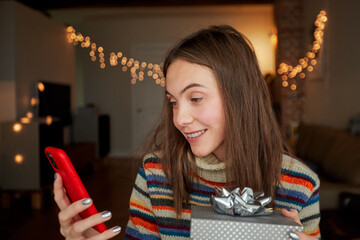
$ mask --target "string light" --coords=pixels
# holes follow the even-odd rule
[[[144,81],[144,72],[147,72],[148,77],[151,77],[155,82],[157,84],[163,87],[165,86],[165,80],[164,76],[162,72],[162,68],[163,64],[157,64],[142,62],[141,63],[133,58],[129,58],[125,56],[122,52],[111,52],[107,58],[110,66],[114,67],[119,65],[124,73],[130,69],[131,80],[131,84],[135,84],[139,81]],[[82,48],[90,48],[89,55],[92,61],[94,62],[98,60],[100,64],[99,65],[101,69],[106,69],[105,56],[105,50],[103,46],[97,46],[96,42],[92,42],[89,36],[83,37],[83,35],[75,30],[73,26],[68,26],[66,30],[67,32],[67,39],[69,43],[75,46],[79,43]],[[95,53],[98,52],[98,54]]]
[[[14,157],[14,162],[18,164],[19,164],[23,163],[24,159],[23,155],[21,154],[16,154]]]
[[[15,133],[17,133],[21,132],[23,127],[21,123],[14,123],[12,128]]]
[[[45,91],[45,87],[43,83],[42,82],[38,82],[37,87],[40,92],[44,92]]]
[[[301,58],[298,65],[294,67],[285,63],[280,64],[277,70],[278,75],[281,75],[281,79],[283,80],[282,85],[285,88],[289,86],[288,80],[291,79],[294,83],[290,84],[290,89],[294,91],[297,89],[296,77],[298,74],[300,78],[303,79],[306,77],[305,70],[311,73],[314,69],[314,67],[318,62],[315,60],[317,52],[319,51],[323,42],[323,34],[324,36],[323,30],[325,27],[325,23],[327,20],[326,13],[323,9],[317,16],[317,18],[314,24],[316,28],[314,32],[314,39],[311,51],[307,52],[305,57]]]
[[[47,117],[46,115],[45,122],[47,125],[51,125],[53,121],[53,120],[52,116],[48,115]]]

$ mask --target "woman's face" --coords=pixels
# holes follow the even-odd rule
[[[212,70],[204,66],[192,63],[181,59],[178,59],[171,63],[167,71],[166,84],[166,94],[173,109],[173,122],[177,129],[182,133],[189,143],[192,151],[195,156],[201,157],[206,156],[212,153],[220,160],[224,160],[224,144],[225,118],[222,100],[216,78]]]

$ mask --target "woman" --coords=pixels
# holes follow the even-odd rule
[[[303,225],[306,233],[301,232],[292,233],[292,238],[311,239],[311,235],[320,237],[318,225],[320,221],[318,195],[319,181],[316,175],[300,161],[283,151],[283,141],[271,107],[268,90],[259,69],[255,53],[249,41],[240,33],[230,26],[213,26],[197,32],[186,38],[171,50],[165,60],[163,69],[166,80],[166,97],[161,121],[153,133],[146,151],[151,154],[145,155],[143,163],[139,171],[130,200],[130,217],[126,232],[125,239],[182,239],[190,237],[191,205],[210,205],[210,197],[214,192],[214,187],[250,187],[257,190],[262,190],[274,198],[273,207],[282,208],[282,213]],[[99,214],[84,220],[79,220],[77,214],[88,206],[79,201],[70,205],[63,193],[61,179],[55,180],[55,199],[61,210],[59,217],[63,236],[75,239],[97,234],[89,227],[106,220]],[[101,239],[106,239],[116,235],[117,227],[103,233]]]

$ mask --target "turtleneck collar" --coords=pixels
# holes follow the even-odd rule
[[[197,166],[197,174],[202,178],[209,181],[217,182],[222,183],[226,182],[226,178],[225,169],[226,168],[225,163],[217,159],[215,155],[211,154],[205,157],[195,157],[195,161]]]

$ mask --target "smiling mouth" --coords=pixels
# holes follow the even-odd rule
[[[195,138],[200,136],[206,132],[206,130],[203,130],[189,134],[185,134],[187,138]]]

